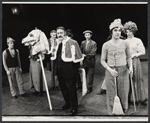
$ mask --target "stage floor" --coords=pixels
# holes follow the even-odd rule
[[[30,93],[28,97],[19,97],[16,99],[12,98],[10,93],[8,81],[6,76],[3,76],[2,81],[2,116],[64,116],[68,114],[70,110],[61,111],[60,109],[64,104],[63,98],[61,92],[59,91],[50,91],[50,96],[52,104],[53,109],[54,110],[50,111],[46,93],[45,93],[41,96],[39,96],[31,94]],[[100,55],[96,55],[96,65],[95,69],[94,82],[93,90],[90,94],[86,94],[83,98],[81,93],[78,89],[78,100],[79,104],[78,111],[76,115],[79,116],[104,116],[108,116],[106,104],[106,94],[101,95],[97,95],[97,93],[100,89],[104,78],[104,68],[101,66],[100,61]],[[144,106],[140,105],[137,108],[137,112],[133,113],[134,109],[133,105],[130,105],[128,111],[126,115],[127,116],[131,115],[132,116],[147,116],[148,114],[148,106]],[[148,60],[144,58],[141,62],[142,64],[144,80],[146,92],[146,96],[148,97]],[[29,90],[28,84],[29,80],[28,73],[27,74],[23,74],[24,85],[27,92],[28,93],[29,93],[28,88]],[[48,83],[50,82],[50,71],[45,70],[46,76]]]

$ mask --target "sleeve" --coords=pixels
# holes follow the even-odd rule
[[[94,43],[91,47],[91,49],[90,53],[87,54],[87,58],[91,58],[96,55],[97,45],[97,43],[95,41]]]
[[[6,72],[8,69],[8,67],[6,63],[7,55],[6,51],[7,50],[3,51],[3,65]]]
[[[82,40],[80,47],[82,54],[83,52],[83,42]]]
[[[144,55],[145,53],[145,48],[142,41],[141,40],[140,38],[138,41],[138,53],[141,53],[139,54]]]
[[[101,63],[105,69],[106,68],[108,67],[108,66],[106,62],[107,58],[107,47],[105,42],[102,47],[101,54]]]
[[[75,62],[79,62],[83,60],[84,58],[82,54],[81,50],[77,42],[75,42],[75,50],[74,48],[75,52],[75,56],[74,60]]]

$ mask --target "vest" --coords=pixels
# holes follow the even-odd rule
[[[8,67],[9,68],[16,67],[20,64],[18,64],[17,54],[17,50],[15,48],[15,57],[12,57],[10,53],[9,49],[6,49],[7,56],[6,63]]]

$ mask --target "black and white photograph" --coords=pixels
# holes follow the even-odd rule
[[[148,121],[148,35],[148,2],[23,2],[2,2],[2,9],[1,13],[2,21],[2,38],[1,42],[2,50],[1,54],[2,56],[2,95],[1,99],[2,105],[2,121]]]

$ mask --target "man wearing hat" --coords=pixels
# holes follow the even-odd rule
[[[17,93],[15,87],[14,80],[15,82],[15,76],[16,78],[19,90],[20,96],[25,96],[27,95],[24,90],[23,81],[21,76],[21,72],[22,72],[20,59],[19,52],[18,50],[14,48],[14,44],[15,40],[10,37],[7,38],[7,43],[8,47],[7,49],[3,51],[3,65],[8,77],[10,88],[10,90],[12,97],[17,98]]]
[[[97,43],[91,39],[92,34],[93,32],[89,30],[87,30],[83,32],[84,35],[86,40],[82,41],[81,44],[81,50],[84,55],[84,58],[83,63],[80,63],[84,65],[83,66],[86,72],[87,78],[87,86],[88,90],[87,93],[90,93],[92,90],[94,75],[95,62],[95,58],[97,47]]]

